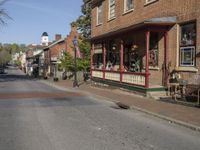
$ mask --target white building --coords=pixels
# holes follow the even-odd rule
[[[41,37],[41,45],[46,46],[48,46],[49,42],[49,38],[47,32],[43,32],[42,36]]]

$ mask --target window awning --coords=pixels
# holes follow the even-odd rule
[[[153,18],[145,20],[144,23],[154,23],[163,24],[161,23],[168,24],[172,24],[176,23],[177,19],[177,17],[175,16],[173,17],[167,17]]]
[[[100,39],[105,38],[110,36],[119,35],[125,32],[129,32],[134,30],[136,31],[142,29],[148,29],[150,27],[161,27],[166,29],[166,30],[170,27],[176,24],[177,20],[177,17],[175,16],[171,17],[167,17],[153,18],[145,20],[144,21],[137,24],[136,24],[126,27],[112,31],[109,32],[95,37],[92,37],[91,41],[94,41]]]

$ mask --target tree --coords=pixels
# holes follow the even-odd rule
[[[1,50],[0,53],[0,65],[5,64],[11,60],[11,56],[8,51],[4,50]]]
[[[1,25],[5,25],[6,23],[5,19],[6,20],[7,19],[11,19],[11,17],[6,13],[8,12],[4,11],[6,10],[1,7],[5,4],[6,1],[7,3],[7,0],[0,0],[0,23]]]
[[[82,15],[78,17],[78,19],[70,24],[73,26],[77,26],[78,29],[81,35],[79,38],[79,40],[78,45],[81,52],[83,56],[83,58],[81,59],[77,59],[77,64],[78,70],[83,70],[85,72],[89,70],[90,66],[90,52],[91,48],[89,40],[90,40],[91,36],[91,2],[93,1],[89,0],[83,0],[83,5],[81,7]]]
[[[89,70],[90,66],[90,51],[91,47],[89,42],[85,39],[84,39],[80,40],[80,41],[78,45],[80,50],[82,54],[82,59],[78,59],[78,69],[80,70],[84,70],[82,71],[87,72]]]
[[[73,67],[74,69],[73,60],[72,56],[68,53],[70,52],[64,52],[63,56],[60,61],[61,61],[60,68],[60,69],[64,69],[66,71],[70,71],[74,70]]]
[[[27,47],[23,44],[19,44],[21,45],[17,44],[13,43],[15,44],[4,44],[0,43],[0,64],[4,64],[10,61],[11,59],[11,55],[14,54],[22,52],[24,52],[26,48]]]
[[[83,0],[83,5],[81,6],[82,10],[81,8],[82,15],[78,17],[79,18],[75,21],[70,24],[73,25],[74,25],[78,27],[78,29],[81,33],[82,37],[84,37],[86,39],[90,39],[91,35],[91,0]]]

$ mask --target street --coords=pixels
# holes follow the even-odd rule
[[[19,70],[11,66],[9,69],[5,70],[6,74],[0,74],[0,149],[5,150],[200,150],[200,133],[145,114],[137,111],[120,109],[112,103],[89,96],[84,95],[76,92],[76,88],[74,91],[63,91],[47,85],[41,82],[37,79],[33,79],[26,76]]]

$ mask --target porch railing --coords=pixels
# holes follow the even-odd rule
[[[122,72],[110,71],[96,70],[92,70],[92,77],[104,79],[109,80],[125,83],[135,85],[141,86],[145,87],[146,75],[145,73],[138,73],[126,72]]]
[[[92,77],[101,78],[103,78],[103,72],[102,71],[92,70]]]
[[[122,76],[122,82],[132,84],[138,85],[145,86],[145,74],[138,74],[134,73],[136,74],[132,73],[127,74],[129,73],[123,73]]]
[[[117,72],[105,72],[105,79],[117,81],[120,81],[120,74]]]

